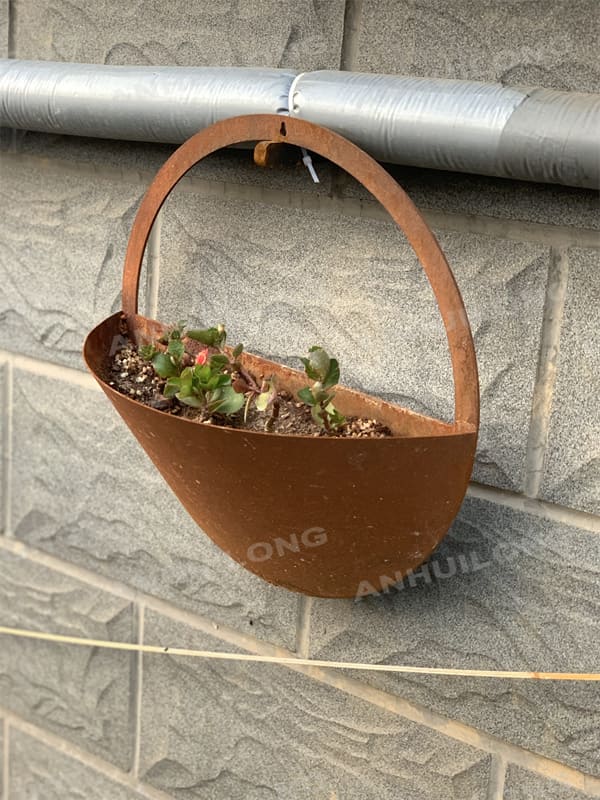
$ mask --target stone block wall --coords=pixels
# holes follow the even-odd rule
[[[1,131],[0,178],[0,624],[114,641],[348,661],[494,669],[600,671],[600,233],[598,196],[593,191],[399,167],[392,169],[439,237],[463,293],[475,337],[481,377],[482,424],[473,482],[458,519],[427,568],[386,595],[357,602],[307,599],[267,585],[226,558],[187,517],[84,369],[80,353],[85,332],[119,306],[121,270],[127,238],[138,204],[154,173],[173,147]],[[472,679],[180,659],[0,638],[0,799],[5,800],[176,798],[180,800],[576,800],[600,796],[600,684]],[[303,169],[261,172],[244,150],[212,156],[183,180],[162,211],[147,250],[142,304],[149,315],[201,324],[221,321],[252,350],[281,359],[319,341],[340,356],[345,382],[419,410],[447,417],[452,411],[452,383],[443,333],[429,288],[405,240],[360,186],[321,161],[317,187]],[[134,64],[274,66],[306,70],[324,68],[489,80],[600,92],[596,52],[600,10],[596,0],[355,0],[132,3],[0,0],[0,57]]]

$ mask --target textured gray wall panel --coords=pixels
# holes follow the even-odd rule
[[[453,0],[441,3],[437,0],[364,0],[358,57],[351,69],[363,71],[501,82],[510,85],[537,85],[557,89],[600,92],[600,68],[596,57],[600,19],[596,0],[547,0],[543,2],[512,0]]]
[[[336,660],[464,668],[559,671],[596,671],[600,634],[597,623],[600,606],[600,538],[596,535],[477,500],[467,500],[451,533],[430,560],[428,571],[404,582],[400,590],[362,601],[316,600],[312,615],[311,656]],[[388,676],[366,673],[364,679],[450,717],[464,721],[491,734],[596,775],[600,773],[600,685],[592,683],[561,683],[449,677]]]
[[[4,636],[0,645],[0,704],[40,726],[49,730],[126,770],[130,768],[133,749],[132,689],[131,682],[135,658],[128,653],[91,649]],[[0,604],[3,625],[87,638],[135,641],[133,609],[128,602],[0,550]]]
[[[109,179],[90,180],[89,176],[63,174],[46,165],[28,166],[6,156],[0,161],[0,200],[3,211],[0,221],[0,347],[34,357],[79,367],[83,366],[80,353],[85,334],[94,324],[120,308],[120,286],[123,254],[143,187]]]
[[[209,797],[215,800],[301,800],[320,800],[336,797],[345,800],[416,800],[485,800],[490,756],[288,670],[275,666],[179,660],[161,656],[145,660],[144,705],[142,728],[141,778],[181,799]],[[189,647],[219,649],[222,644],[152,613],[146,617],[146,640],[156,645],[174,641]]]
[[[510,764],[507,771],[503,800],[586,800],[593,796],[586,792],[580,791],[569,786],[552,781],[541,775],[530,772]]]
[[[208,0],[191,3],[164,3],[154,0],[139,5],[101,0],[90,4],[81,0],[71,4],[64,0],[19,0],[16,30],[16,58],[115,64],[140,64],[292,67],[300,69],[338,68],[340,58],[344,8],[344,0],[244,0],[234,3],[216,4]]]
[[[18,731],[12,731],[9,756],[10,774],[10,800],[141,800],[145,795],[120,785],[65,754],[52,749],[35,739]]]

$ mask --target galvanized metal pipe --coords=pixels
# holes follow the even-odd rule
[[[326,71],[297,74],[292,71],[262,68],[170,67],[139,67],[0,60],[0,126],[46,132],[107,138],[179,143],[216,120],[242,114],[281,113],[316,122],[339,132],[385,162],[592,188],[600,187],[600,95],[463,81]]]
[[[326,71],[301,74],[295,80],[290,93],[290,114],[330,128],[350,139],[381,161],[409,165],[592,188],[600,188],[600,94],[556,91],[551,89],[508,87],[491,83]]]
[[[264,68],[201,68],[121,66],[35,61],[0,60],[0,126],[29,130],[91,137],[156,142],[181,143],[203,128],[223,118],[251,113],[286,113],[289,91],[296,72]]]

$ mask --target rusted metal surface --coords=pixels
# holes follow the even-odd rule
[[[275,115],[260,115],[227,119],[199,133],[182,145],[160,170],[140,205],[127,250],[123,280],[123,313],[131,335],[138,343],[155,337],[162,325],[137,314],[137,295],[142,258],[153,221],[172,188],[195,163],[221,147],[248,141],[278,141],[307,148],[333,161],[360,181],[382,204],[404,232],[420,260],[434,292],[447,333],[455,385],[455,421],[451,425],[342,387],[335,398],[342,413],[376,418],[389,425],[395,436],[381,440],[279,435],[202,425],[152,409],[118,393],[104,381],[110,351],[120,331],[121,314],[112,315],[89,334],[84,349],[86,363],[111,401],[189,513],[214,542],[246,568],[275,584],[313,596],[350,597],[372,590],[380,590],[423,563],[443,538],[462,503],[472,468],[479,424],[479,397],[475,351],[462,299],[451,271],[436,240],[412,202],[394,180],[367,154],[335,133],[312,124]],[[256,373],[276,375],[280,384],[294,391],[305,383],[302,373],[248,354],[246,365]]]

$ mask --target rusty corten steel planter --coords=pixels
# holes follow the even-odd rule
[[[384,588],[424,562],[443,538],[461,506],[472,469],[479,423],[479,396],[476,359],[470,328],[458,287],[436,239],[407,195],[376,161],[343,137],[306,121],[273,115],[254,115],[228,119],[203,130],[184,143],[161,168],[144,197],[134,223],[126,254],[123,281],[123,311],[108,318],[87,335],[84,357],[95,378],[189,513],[214,542],[240,564],[273,584],[310,595],[329,597],[349,597]],[[405,234],[421,262],[437,300],[448,338],[455,386],[455,420],[451,425],[346,388],[338,388],[336,404],[344,414],[376,418],[391,428],[395,436],[381,440],[280,435],[199,424],[152,409],[115,391],[104,379],[123,314],[133,339],[139,343],[154,339],[163,329],[159,322],[137,315],[137,296],[143,253],[156,215],[173,187],[196,162],[222,147],[255,140],[292,143],[322,155],[350,173],[378,199]],[[294,391],[307,383],[302,373],[247,353],[244,363],[257,374],[276,374],[280,385]]]

